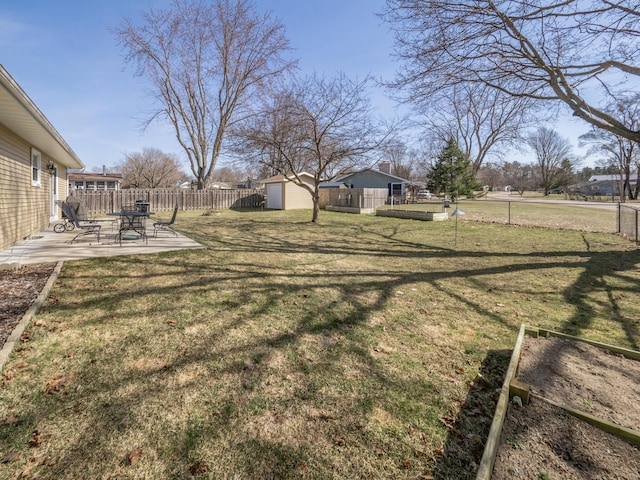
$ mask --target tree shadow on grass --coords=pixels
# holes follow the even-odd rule
[[[438,479],[471,479],[475,478],[484,450],[485,443],[489,432],[504,379],[512,355],[512,350],[490,350],[484,359],[479,372],[470,387],[467,396],[454,421],[447,422],[449,433],[443,450],[439,454],[431,475]]]

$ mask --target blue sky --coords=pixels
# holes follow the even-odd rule
[[[135,77],[132,67],[125,65],[115,37],[108,29],[118,26],[124,17],[137,18],[141,9],[168,4],[168,0],[62,0],[58,2],[47,0],[0,0],[0,61],[68,142],[90,171],[115,165],[128,153],[139,151],[145,147],[154,147],[183,156],[172,131],[167,125],[156,123],[141,133],[142,120],[150,108],[150,100],[146,93],[148,85],[143,78]],[[396,66],[391,57],[392,39],[388,29],[375,14],[383,9],[385,0],[256,0],[260,10],[271,10],[286,26],[287,35],[305,73],[317,72],[332,75],[341,70],[352,78],[363,78],[369,74],[377,78],[392,79]],[[390,117],[396,112],[393,102],[386,98],[382,90],[376,90],[372,97],[381,114]],[[560,132],[566,136],[575,131],[579,134],[588,131],[586,125],[573,121]]]

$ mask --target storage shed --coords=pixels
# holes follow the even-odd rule
[[[266,202],[266,208],[271,209],[287,210],[296,209],[313,209],[313,200],[309,191],[294,182],[295,178],[294,174],[287,175],[278,175],[262,180],[265,186],[267,199]],[[297,174],[297,177],[311,188],[313,188],[314,182],[314,178],[310,173],[303,172]]]

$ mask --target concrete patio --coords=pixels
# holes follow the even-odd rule
[[[78,232],[77,230],[55,233],[52,226],[28,239],[20,241],[8,249],[0,250],[0,268],[39,263],[46,263],[102,257],[156,253],[175,250],[205,248],[204,246],[179,233],[177,237],[170,232],[164,231],[159,231],[157,237],[149,234],[147,243],[143,240],[124,240],[119,244],[117,236],[117,229],[112,230],[109,225],[103,224],[99,244],[95,235],[80,236],[72,244],[71,242]]]

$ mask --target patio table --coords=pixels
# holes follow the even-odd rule
[[[119,245],[122,245],[123,235],[125,240],[143,238],[147,244],[146,225],[146,219],[150,217],[155,212],[145,211],[121,211],[119,212],[111,212],[106,215],[113,216],[118,216],[120,219],[120,224],[118,234]],[[125,233],[131,231],[136,232],[131,236],[135,236],[135,238],[126,238]]]

